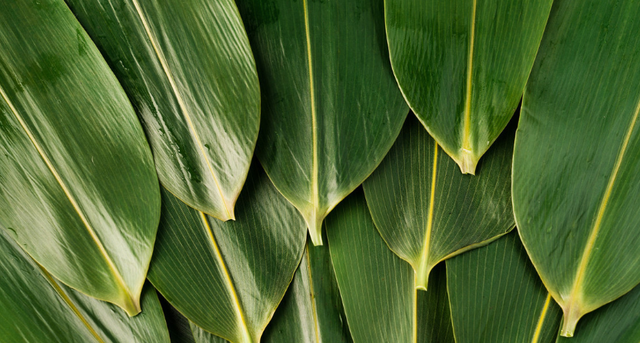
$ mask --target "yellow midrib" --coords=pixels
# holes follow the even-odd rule
[[[146,33],[167,78],[178,103],[185,118],[195,141],[201,153],[205,160],[207,166],[218,191],[227,217],[224,219],[233,219],[232,211],[230,210],[223,192],[217,177],[212,167],[207,154],[190,116],[187,107],[177,86],[167,62],[160,51],[157,43],[153,35],[152,35],[150,27],[137,0],[132,0],[137,13],[142,23]]]
[[[319,327],[318,323],[317,314],[316,301],[314,289],[313,285],[313,281],[309,251],[309,247],[307,247],[305,252],[307,260],[308,278],[310,293],[312,308],[312,312],[314,324],[314,330],[315,334],[316,342],[321,342],[320,339]]]
[[[545,319],[551,300],[551,294],[547,294],[546,300],[542,310],[537,324],[534,333],[532,340],[532,343],[538,343],[539,341],[542,329]]]
[[[435,196],[437,173],[438,151],[438,145],[436,142],[434,151],[433,160],[432,176],[430,194],[430,198],[426,230],[422,251],[419,268],[422,269],[428,268],[428,257],[433,224],[434,209],[435,201]],[[425,276],[428,273],[424,273]]]
[[[306,42],[309,77],[310,101],[312,121],[312,159],[311,182],[311,198],[314,214],[314,220],[317,220],[319,206],[318,171],[317,140],[317,117],[315,99],[314,81],[313,70],[310,32],[307,0],[303,0],[303,4],[305,25]]]
[[[475,26],[476,14],[477,0],[473,0],[473,5],[471,21],[470,45],[468,57],[468,64],[466,84],[466,93],[463,126],[463,140],[462,149],[468,152],[472,151],[470,139],[470,125],[472,85],[473,67],[473,57],[475,37]]]
[[[252,337],[245,319],[239,299],[232,280],[218,246],[216,240],[206,216],[203,212],[199,211],[200,216],[214,250],[215,256],[222,270],[226,285],[233,301],[235,310],[243,330],[241,334],[245,340],[242,342],[252,342]]]
[[[56,180],[58,184],[76,212],[99,250],[112,274],[115,278],[116,283],[120,286],[134,306],[137,306],[122,276],[119,272],[96,233],[88,221],[80,207],[57,171],[43,150],[40,146],[22,118],[4,91],[0,86],[0,95],[8,106],[20,124],[22,128]]]
[[[569,295],[570,302],[577,301],[576,297],[581,290],[582,284],[584,280],[586,268],[593,250],[595,242],[601,227],[602,222],[617,176],[638,118],[640,111],[640,100],[636,106],[634,114],[617,157],[612,173],[610,177],[597,213],[594,225],[588,238],[586,246],[581,258],[574,282]]]

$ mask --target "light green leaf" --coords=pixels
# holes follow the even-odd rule
[[[66,284],[88,295],[116,304],[133,316],[140,311],[140,296],[151,257],[160,213],[160,196],[151,154],[141,127],[125,94],[98,51],[62,0],[40,0],[36,2],[12,1],[3,3],[0,13],[0,148],[0,219],[21,247],[52,274]]]
[[[561,311],[542,284],[515,231],[486,246],[447,260],[447,282],[453,325],[457,343],[493,342],[526,343],[547,343],[554,342],[560,323]]]
[[[357,191],[350,196],[328,217],[326,222],[330,253],[343,302],[350,331],[355,343],[378,342],[434,342],[443,343],[454,342],[447,301],[444,265],[435,269],[430,281],[432,286],[429,292],[418,291],[414,286],[415,275],[410,266],[391,252],[377,232],[366,206],[365,200],[361,191]]]
[[[411,264],[416,274],[416,287],[426,290],[430,271],[439,262],[473,248],[483,245],[512,230],[514,226],[510,194],[511,155],[513,150],[514,128],[507,130],[479,166],[477,176],[461,175],[454,161],[448,158],[415,118],[410,116],[394,146],[379,167],[363,185],[368,205],[379,232],[392,251]]]
[[[385,0],[385,17],[391,62],[396,77],[406,99],[417,116],[444,151],[456,161],[463,173],[474,174],[479,160],[508,124],[519,102],[542,36],[553,0],[504,1],[500,0]]]
[[[142,293],[143,313],[133,318],[118,310],[116,306],[91,298],[69,288],[53,278],[47,271],[35,262],[9,237],[4,229],[0,227],[0,293],[0,341],[15,343],[50,343],[54,342],[67,343],[105,343],[136,342],[140,343],[155,342],[169,342],[169,337],[160,305],[155,292],[151,286],[145,287]]]
[[[243,0],[239,4],[256,57],[263,97],[263,119],[256,153],[270,178],[278,189],[304,215],[314,245],[322,245],[321,227],[325,216],[369,175],[381,161],[397,136],[408,110],[395,81],[389,64],[384,31],[383,0],[351,0],[301,1],[279,0]]]
[[[109,64],[124,87],[143,123],[154,154],[158,175],[163,186],[188,205],[222,220],[234,219],[234,207],[247,175],[258,134],[260,115],[260,101],[259,86],[255,64],[239,14],[233,0],[67,0],[70,7],[104,54]]]
[[[640,46],[636,38],[640,28],[640,2],[630,0],[614,2],[592,0],[579,2],[560,0],[555,2],[538,57],[525,93],[514,155],[513,186],[514,208],[523,243],[544,284],[564,311],[562,335],[572,336],[578,320],[585,314],[625,294],[640,282],[640,251],[637,244],[640,239],[640,213],[637,205],[640,198],[640,134],[637,123],[640,110]]]
[[[163,191],[163,211],[156,249],[149,273],[149,280],[171,304],[193,322],[210,332],[236,343],[258,342],[266,326],[284,295],[298,265],[304,249],[306,234],[304,221],[293,207],[277,191],[256,162],[250,173],[237,207],[237,221],[224,223],[213,219],[187,206],[167,192]]]

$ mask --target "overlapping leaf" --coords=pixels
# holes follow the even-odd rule
[[[258,146],[256,152],[268,175],[278,189],[304,215],[314,245],[322,244],[321,225],[324,218],[341,200],[351,192],[375,169],[395,140],[408,110],[397,87],[390,68],[384,32],[383,0],[357,0],[301,1],[279,0],[272,1],[246,0],[238,3],[256,56],[263,97],[263,117]]]
[[[637,206],[640,196],[640,135],[637,123],[640,110],[640,47],[637,43],[637,33],[640,29],[640,4],[636,1],[585,1],[579,2],[560,0],[555,2],[543,41],[525,93],[514,155],[513,185],[514,209],[523,242],[545,285],[564,311],[562,335],[571,336],[581,316],[627,293],[640,282],[640,252],[637,245],[640,240],[640,213]]]
[[[284,295],[298,265],[305,245],[306,232],[304,221],[293,206],[278,193],[257,163],[253,167],[238,203],[236,221],[224,223],[214,220],[202,213],[187,206],[167,192],[163,191],[163,211],[156,250],[149,273],[149,279],[168,301],[189,319],[206,330],[235,343],[258,342],[266,326]]]
[[[326,224],[330,251],[349,327],[355,342],[436,342],[445,343],[454,341],[446,292],[446,283],[444,266],[435,269],[430,279],[432,286],[429,292],[418,291],[414,286],[415,275],[410,266],[392,253],[377,232],[367,208],[362,192],[356,191],[345,200],[328,218]]]
[[[36,263],[9,237],[6,230],[0,226],[0,303],[0,341],[15,343],[47,343],[54,342],[77,343],[135,342],[139,343],[156,342],[170,342],[160,304],[153,288],[147,286],[142,293],[142,305],[145,313],[131,318],[115,306],[86,296],[63,285]]]
[[[36,2],[12,1],[3,3],[0,13],[0,148],[0,218],[17,242],[54,276],[66,284],[94,297],[114,303],[133,315],[140,311],[139,301],[154,243],[160,212],[160,196],[151,154],[136,116],[121,87],[96,48],[62,0],[40,0]]]
[[[255,64],[239,14],[233,0],[150,0],[68,0],[69,5],[104,54],[129,96],[143,123],[154,154],[158,174],[161,182],[170,192],[189,205],[222,220],[233,219],[235,204],[248,172],[259,128],[260,96]]]
[[[414,117],[410,116],[395,144],[379,167],[363,185],[368,205],[375,223],[383,239],[396,254],[411,264],[417,275],[416,287],[426,289],[430,271],[440,261],[488,242],[511,230],[514,226],[510,194],[510,170],[514,128],[509,129],[490,152],[479,167],[477,176],[462,175],[453,161],[444,154],[439,146],[422,127]]]
[[[496,0],[385,0],[385,16],[391,63],[401,89],[412,109],[443,150],[457,162],[462,172],[474,174],[478,161],[507,125],[517,106],[536,55],[553,0],[506,1]]]

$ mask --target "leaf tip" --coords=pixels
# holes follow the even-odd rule
[[[463,174],[468,174],[475,175],[475,172],[477,165],[479,159],[474,155],[472,151],[466,149],[462,149],[459,157],[456,161],[460,168]]]
[[[563,321],[561,330],[560,335],[564,337],[573,337],[578,322],[583,314],[580,309],[580,306],[575,304],[571,304],[563,309]]]

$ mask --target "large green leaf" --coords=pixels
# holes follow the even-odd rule
[[[510,129],[503,135],[478,168],[478,176],[461,175],[455,163],[443,153],[441,148],[422,127],[415,117],[410,116],[394,146],[379,167],[363,185],[371,214],[380,234],[391,249],[399,256],[411,264],[416,273],[416,287],[426,290],[430,271],[439,262],[465,251],[487,243],[508,232],[514,227],[510,194],[511,158],[515,128]]]
[[[525,93],[514,155],[513,186],[514,208],[523,243],[548,290],[564,311],[563,336],[571,336],[580,317],[628,292],[640,282],[640,251],[637,244],[640,239],[640,213],[637,205],[640,198],[640,134],[637,123],[640,110],[640,46],[636,38],[640,28],[640,2],[630,0],[613,2],[592,0],[579,2],[559,0],[554,5],[536,63]]]
[[[343,302],[349,327],[355,342],[393,342],[397,343],[414,342],[434,342],[443,343],[454,342],[446,290],[446,281],[444,265],[435,269],[430,280],[432,285],[429,292],[418,291],[414,286],[416,276],[410,266],[391,252],[377,232],[366,205],[362,191],[357,191],[350,196],[328,217],[326,222],[330,253]]]
[[[519,102],[542,36],[553,0],[506,1],[502,0],[385,0],[385,16],[391,63],[396,77],[406,99],[420,120],[446,153],[456,161],[462,172],[474,174],[478,161],[507,125]]]
[[[358,186],[378,165],[399,133],[408,109],[394,80],[388,58],[384,31],[383,0],[327,0],[323,1],[259,0],[242,0],[239,4],[256,57],[263,93],[263,117],[257,154],[267,173],[280,192],[297,207],[306,220],[314,245],[322,244],[321,225],[324,218],[338,203]]]
[[[561,318],[561,310],[553,301],[541,282],[522,245],[515,231],[488,245],[458,256],[447,261],[447,281],[453,326],[457,343],[494,342],[525,343],[550,343],[555,341]]]
[[[40,0],[36,2],[14,1],[3,2],[0,14],[0,154],[0,219],[22,247],[52,274],[66,284],[88,295],[117,304],[133,316],[140,311],[140,296],[151,257],[160,213],[160,194],[151,154],[141,127],[125,94],[98,51],[62,0]]]
[[[160,181],[170,192],[189,205],[222,220],[234,219],[234,207],[247,175],[258,133],[260,117],[260,94],[255,64],[239,14],[233,0],[67,0],[71,8],[103,53],[127,92],[145,127],[154,155]]]
[[[236,221],[224,223],[210,218],[204,214],[187,206],[167,192],[163,192],[163,211],[156,249],[149,273],[149,280],[170,303],[194,323],[215,334],[236,343],[257,342],[284,295],[298,265],[305,245],[306,231],[304,221],[293,206],[278,193],[256,162],[251,170],[242,194],[238,201]]]
[[[0,293],[0,341],[9,343],[49,343],[54,342],[67,343],[146,342],[169,342],[169,337],[158,298],[152,287],[145,287],[142,293],[143,313],[133,318],[118,310],[116,306],[91,298],[69,288],[57,281],[28,255],[7,235],[7,231],[0,226]]]
[[[585,315],[581,322],[580,327],[573,338],[558,337],[557,343],[600,343],[604,342],[627,343],[636,343],[640,341],[640,286],[638,286],[622,297],[594,312]]]

